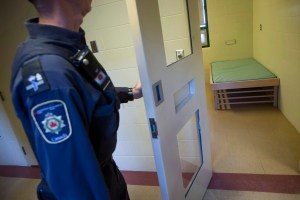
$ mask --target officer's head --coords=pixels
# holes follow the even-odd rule
[[[58,7],[62,7],[64,9],[68,9],[66,8],[72,9],[79,12],[85,16],[91,9],[91,4],[92,0],[27,0],[34,5],[39,13],[44,12],[48,12]]]

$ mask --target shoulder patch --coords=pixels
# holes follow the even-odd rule
[[[25,88],[29,96],[40,93],[41,92],[49,89],[50,88],[48,83],[41,66],[39,58],[34,58],[24,63],[23,67],[22,68],[22,77]]]
[[[52,144],[56,144],[64,141],[68,139],[72,134],[72,129],[68,112],[66,105],[63,101],[59,100],[52,100],[39,104],[32,108],[31,115],[40,133],[47,143]]]

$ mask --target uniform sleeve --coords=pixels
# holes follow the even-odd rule
[[[121,103],[127,103],[129,101],[133,101],[134,99],[132,91],[131,90],[133,89],[126,87],[116,87],[116,91],[118,95],[119,99]]]
[[[35,145],[35,152],[44,176],[51,191],[58,200],[76,200],[87,199],[104,200],[109,199],[108,191],[97,159],[89,138],[89,123],[93,106],[93,97],[87,90],[84,85],[76,84],[76,74],[68,73],[68,62],[62,59],[55,57],[43,60],[42,64],[45,71],[41,71],[39,79],[44,81],[40,84],[37,84],[36,93],[27,97],[26,101],[32,130],[32,138]],[[46,89],[39,91],[39,88],[46,85]],[[26,90],[32,90],[27,85]],[[56,70],[58,67],[60,71]]]

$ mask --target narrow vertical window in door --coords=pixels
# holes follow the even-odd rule
[[[189,15],[187,7],[188,5],[186,0],[158,0],[161,23],[162,33],[163,35],[164,49],[166,56],[166,62],[167,66],[168,66],[192,54],[192,51],[190,35],[190,30]]]
[[[208,47],[210,46],[209,35],[208,22],[207,11],[207,7],[206,0],[199,0],[202,10],[200,12],[200,32],[201,44],[203,48]]]
[[[201,137],[200,122],[199,111],[197,111],[193,117],[188,121],[177,135],[178,146],[181,164],[183,183],[186,193],[188,193],[189,189],[193,182],[193,181],[201,167],[203,163],[203,157],[202,150]]]

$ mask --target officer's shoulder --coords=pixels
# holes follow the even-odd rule
[[[66,74],[67,74],[74,70],[74,68],[68,60],[60,56],[56,55],[50,55],[40,55],[32,58],[28,60],[23,64],[21,72],[22,72],[22,80],[24,84],[29,95],[37,94],[43,91],[48,90],[55,85],[60,84],[66,79]],[[67,77],[72,77],[71,75]]]
[[[63,70],[67,68],[73,67],[69,60],[68,60],[62,56],[57,55],[53,54],[48,54],[46,55],[42,55],[37,58],[39,60],[40,64],[45,70],[47,69],[53,70],[60,69],[58,70]]]
[[[38,67],[44,70],[55,70],[58,68],[63,71],[64,67],[69,67],[73,65],[68,61],[68,60],[63,57],[58,55],[48,54],[43,54],[45,55],[41,55],[35,56],[27,60],[22,64],[22,68],[34,69],[34,68]]]

